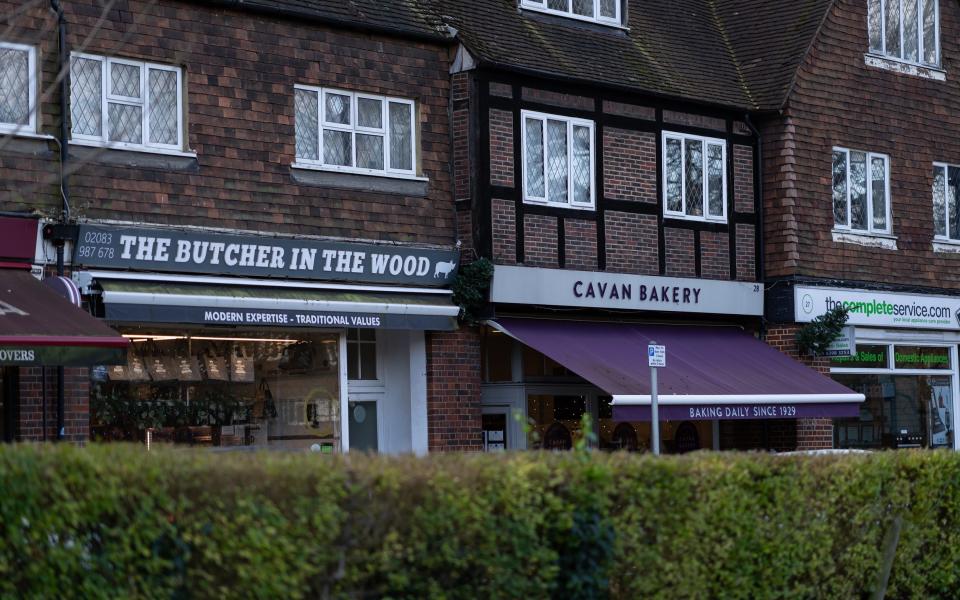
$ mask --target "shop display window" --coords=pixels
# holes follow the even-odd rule
[[[832,379],[866,396],[858,417],[834,420],[835,446],[839,448],[879,449],[884,448],[953,448],[955,434],[953,422],[954,396],[953,349],[945,346],[893,345],[857,345],[857,354],[850,358],[836,358],[832,360]]]
[[[334,452],[340,449],[341,427],[339,333],[281,333],[277,334],[197,331],[186,334],[123,332],[132,342],[126,365],[92,368],[91,403],[91,434],[94,439],[140,441],[208,446],[254,446]]]

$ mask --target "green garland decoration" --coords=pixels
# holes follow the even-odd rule
[[[833,341],[839,337],[849,317],[849,310],[841,305],[836,307],[817,317],[798,331],[796,337],[800,353],[816,357],[822,355]]]
[[[451,287],[453,292],[453,301],[461,308],[460,319],[466,324],[475,325],[483,320],[482,314],[487,302],[487,295],[493,275],[494,266],[487,258],[479,258],[468,264],[462,265],[459,269]]]

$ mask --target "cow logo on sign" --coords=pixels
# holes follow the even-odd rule
[[[442,278],[447,279],[456,266],[457,262],[452,260],[450,261],[445,261],[437,262],[435,266],[434,274],[434,278],[444,277]]]

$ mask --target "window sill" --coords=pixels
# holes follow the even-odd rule
[[[525,205],[554,208],[564,210],[588,211],[592,212],[596,210],[594,205],[585,206],[587,205],[575,205],[571,203],[557,203],[535,200],[529,200],[525,198],[523,202]]]
[[[960,241],[947,239],[934,239],[932,245],[932,249],[934,253],[956,254],[960,254]]]
[[[79,160],[101,164],[132,167],[194,172],[199,172],[198,160],[195,153],[158,152],[116,148],[102,145],[91,144],[72,141],[70,145],[73,155]]]
[[[0,137],[8,137],[41,140],[56,140],[54,136],[47,134],[41,134],[30,131],[26,131],[15,129],[0,128]]]
[[[872,54],[865,54],[865,64],[869,67],[877,68],[936,81],[946,81],[946,72],[939,68],[920,65],[893,58]]]
[[[78,139],[71,139],[69,145],[96,148],[113,151],[138,153],[145,154],[155,154],[180,157],[189,158],[197,158],[196,152],[189,152],[167,149],[136,146],[137,147],[107,143]]]
[[[729,221],[725,218],[713,218],[697,217],[674,213],[664,212],[663,218],[671,220],[698,223],[704,223],[720,225],[727,225]]]
[[[314,165],[299,163],[290,164],[293,179],[298,183],[321,187],[329,187],[363,191],[395,194],[407,196],[426,197],[429,191],[429,179],[425,177],[387,173],[361,173],[333,170]]]
[[[832,237],[834,242],[842,243],[846,243],[868,247],[878,248],[892,250],[897,250],[897,237],[889,234],[867,233],[856,233],[851,231],[837,230],[832,230]]]

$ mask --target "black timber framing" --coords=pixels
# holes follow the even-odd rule
[[[752,169],[754,213],[737,212],[736,207],[736,177],[734,144],[751,148],[755,167],[758,159],[755,136],[735,132],[735,123],[743,117],[740,112],[711,109],[692,103],[650,98],[547,80],[538,80],[510,73],[480,70],[476,79],[479,101],[476,105],[478,134],[476,138],[479,161],[477,189],[483,213],[474,213],[485,222],[479,246],[492,258],[492,201],[493,197],[514,202],[516,261],[523,264],[525,257],[524,221],[527,214],[549,216],[557,219],[557,263],[562,269],[566,263],[566,219],[594,221],[596,225],[597,269],[606,271],[606,210],[655,216],[657,220],[658,270],[660,275],[667,275],[666,228],[691,230],[694,238],[694,260],[696,276],[702,277],[702,232],[727,234],[730,280],[737,280],[737,225],[751,225],[754,232],[754,259],[756,280],[760,282],[760,239],[757,212],[761,199],[757,197],[757,168]],[[595,207],[593,211],[523,202],[523,179],[521,121],[522,109],[594,121]],[[721,223],[664,217],[662,135],[664,131],[696,135],[724,140],[726,147],[727,222]],[[603,138],[607,127],[654,134],[656,151],[656,203],[605,198]],[[513,116],[514,153],[513,157],[514,183],[513,187],[490,184],[490,145],[489,130],[491,109],[509,111]],[[564,107],[522,97],[524,88],[590,99],[594,109]],[[664,110],[723,120],[724,129],[716,129],[664,122]],[[604,113],[604,100],[652,108],[655,116],[651,119]],[[489,95],[489,84],[493,82],[510,86],[513,98]]]

